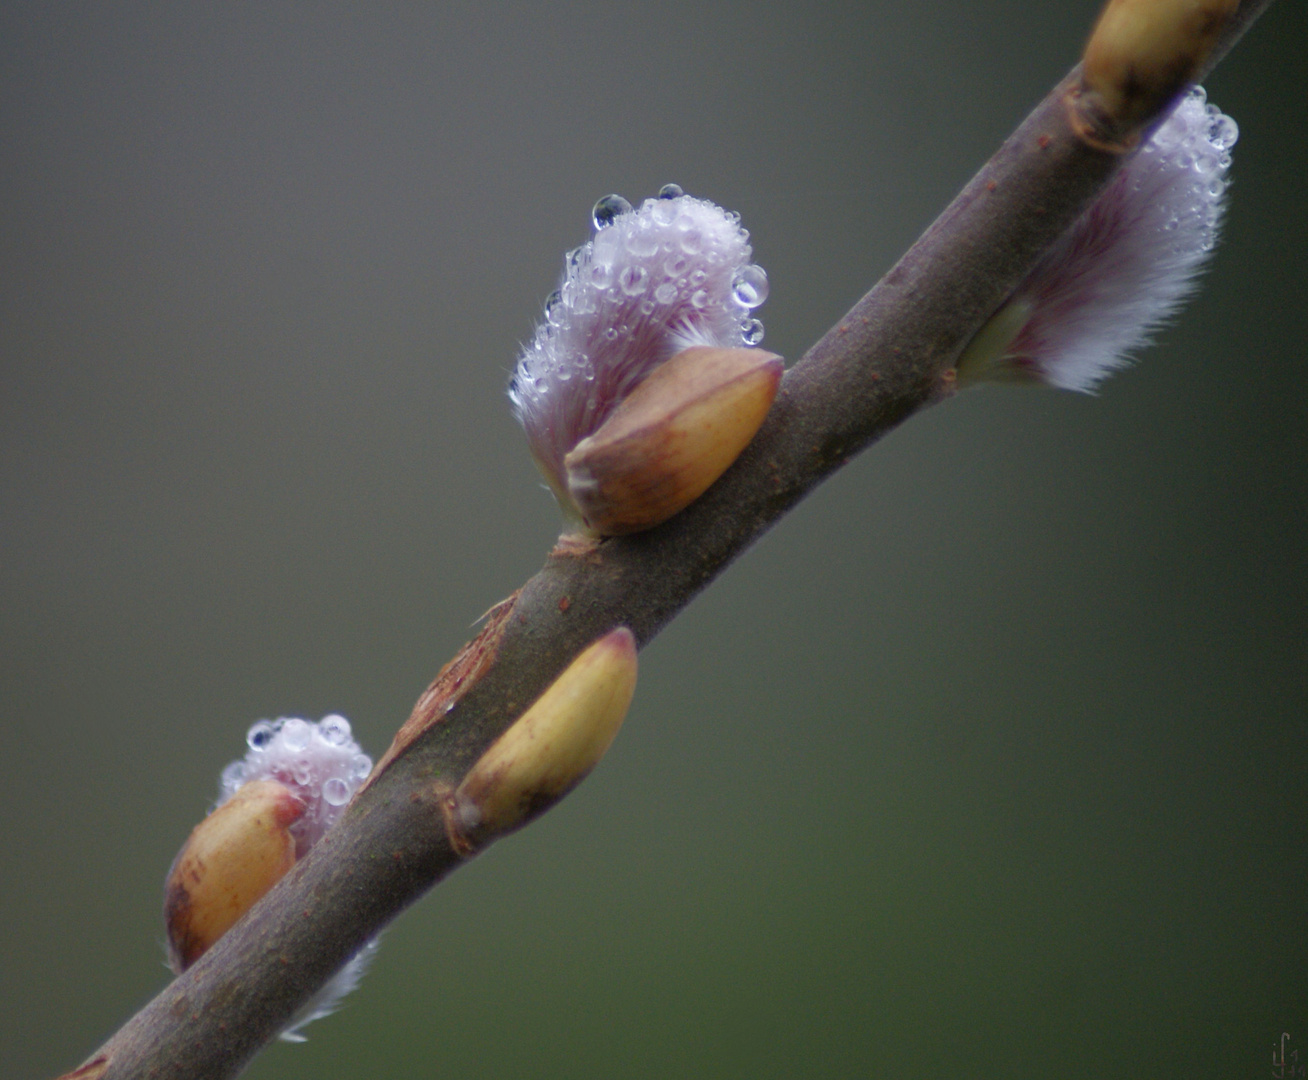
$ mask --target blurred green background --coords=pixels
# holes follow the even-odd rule
[[[3,5],[0,15],[0,696],[5,758],[0,796],[0,1076],[43,1077],[71,1068],[164,983],[160,882],[255,718],[343,711],[375,757],[475,618],[538,568],[558,526],[503,398],[509,369],[599,194],[645,197],[670,180],[741,213],[771,279],[767,344],[793,361],[885,270],[1077,56],[1096,3],[899,3]],[[250,1077],[462,1077],[1267,1076],[1282,1031],[1308,1059],[1308,407],[1306,4],[1277,4],[1208,83],[1212,98],[1240,122],[1228,233],[1200,298],[1145,358],[1096,397],[1002,389],[971,392],[906,424],[808,500],[644,652],[636,704],[608,760],[569,801],[454,876],[392,926],[372,973],[341,1013],[258,1058]]]

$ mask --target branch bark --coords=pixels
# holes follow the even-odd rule
[[[233,1076],[366,941],[464,860],[448,843],[439,799],[586,645],[617,625],[628,626],[642,647],[767,528],[832,472],[910,415],[953,392],[952,364],[965,344],[1108,181],[1123,159],[1120,142],[1091,137],[1072,103],[1082,86],[1079,66],[1058,84],[912,248],[785,376],[776,403],[758,436],[732,468],[697,503],[653,531],[597,543],[570,543],[554,549],[541,572],[490,614],[483,630],[428,688],[345,817],[291,873],[190,969],[161,992],[71,1076],[86,1078],[153,1077],[219,1078]],[[1271,1],[1244,0],[1192,77],[1202,79]],[[1169,102],[1162,99],[1137,120],[1147,129]]]

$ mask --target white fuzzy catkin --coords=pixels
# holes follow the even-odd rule
[[[1099,198],[1042,259],[995,319],[1030,312],[999,358],[983,362],[978,377],[1023,374],[1055,387],[1090,392],[1107,376],[1130,363],[1131,357],[1192,293],[1217,241],[1225,208],[1226,176],[1239,130],[1233,120],[1207,101],[1203,89],[1195,86],[1180,101],[1174,111],[1117,174]],[[968,375],[966,358],[960,365],[960,375]]]
[[[353,739],[349,722],[343,717],[332,713],[316,723],[295,717],[258,721],[249,728],[246,739],[249,748],[245,757],[227,766],[222,772],[220,806],[245,784],[257,780],[275,780],[287,788],[306,806],[305,812],[289,829],[296,842],[296,859],[302,858],[338,820],[372,769],[372,760]],[[377,948],[378,938],[372,939],[305,1005],[279,1037],[288,1042],[305,1042],[302,1027],[337,1010],[342,999],[358,985]]]
[[[750,263],[748,232],[739,226],[739,216],[670,185],[636,209],[619,196],[605,196],[594,207],[594,238],[566,255],[562,283],[545,305],[544,320],[522,352],[508,391],[514,412],[522,424],[534,457],[557,491],[564,491],[563,458],[581,439],[594,432],[620,402],[661,363],[692,344],[735,348],[761,342],[763,325],[751,312],[767,298],[766,272]]]
[[[274,779],[288,788],[306,807],[304,814],[289,830],[296,841],[296,858],[301,858],[338,819],[353,796],[372,770],[372,761],[354,740],[348,720],[333,713],[317,723],[299,718],[280,718],[275,721],[260,720],[249,728],[246,739],[249,749],[244,759],[228,765],[222,772],[220,805],[246,783],[257,780]]]

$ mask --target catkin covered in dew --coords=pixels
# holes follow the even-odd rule
[[[1022,378],[1061,388],[1090,392],[1107,376],[1130,363],[1132,357],[1195,291],[1217,241],[1226,205],[1227,176],[1238,131],[1235,121],[1207,102],[1203,88],[1192,88],[1146,143],[1128,160],[1095,202],[1055,244],[960,358],[958,369],[961,380]]]
[[[676,354],[696,345],[735,349],[759,344],[764,326],[752,313],[768,297],[767,275],[752,263],[747,231],[740,227],[739,216],[670,185],[636,209],[619,196],[606,196],[595,205],[593,239],[567,254],[562,283],[545,304],[544,319],[522,351],[508,391],[513,410],[523,427],[534,459],[563,503],[567,501],[564,457],[583,439],[592,434],[651,372]]]
[[[331,714],[316,723],[295,717],[258,721],[247,730],[247,755],[223,769],[220,782],[221,793],[215,810],[194,829],[173,864],[165,884],[165,917],[170,963],[178,974],[191,965],[293,867],[337,822],[372,769],[372,761],[354,740],[347,719]],[[286,1041],[303,1041],[302,1026],[331,1012],[358,983],[376,947],[374,938],[305,1006],[280,1035]]]

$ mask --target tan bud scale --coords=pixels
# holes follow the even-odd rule
[[[601,535],[618,535],[644,530],[666,521],[703,494],[734,461],[754,437],[775,398],[783,370],[781,358],[758,349],[697,346],[682,351],[654,370],[614,411],[595,433],[580,442],[564,459],[568,493],[587,527]]]
[[[1239,6],[1239,0],[1109,0],[1093,31],[1083,58],[1083,96],[1099,135],[1111,135],[1124,147],[1135,145],[1135,129],[1191,83]]]
[[[304,804],[286,787],[272,780],[249,782],[196,826],[172,865],[165,887],[165,914],[170,962],[177,974],[189,967],[295,864],[295,842],[288,828],[304,814]]]
[[[485,753],[467,775],[454,796],[457,818],[452,824],[465,841],[481,842],[526,823],[557,801],[585,777],[607,751],[621,725],[633,696],[638,669],[634,636],[624,627],[609,633],[585,649],[520,718]]]

